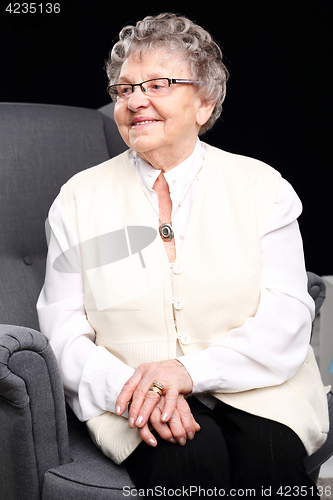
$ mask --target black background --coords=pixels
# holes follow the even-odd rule
[[[208,30],[224,49],[225,62],[231,74],[222,118],[203,140],[223,149],[257,158],[272,165],[292,184],[303,202],[304,210],[299,220],[304,242],[307,269],[322,275],[333,274],[330,194],[332,186],[330,144],[331,135],[332,47],[331,10],[329,1],[268,0],[264,1],[228,0],[216,2],[185,2],[181,8],[179,2],[165,1],[156,2],[88,0],[60,0],[60,14],[11,14],[5,10],[10,2],[1,0],[0,27],[0,102],[30,102],[98,108],[108,103],[104,64],[121,28],[148,15],[169,11],[184,14]]]

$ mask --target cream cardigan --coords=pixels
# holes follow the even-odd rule
[[[261,266],[259,232],[270,216],[278,188],[280,176],[276,171],[258,161],[230,154],[207,146],[207,155],[197,188],[188,228],[176,264],[181,263],[173,280],[174,294],[171,290],[167,257],[161,241],[158,237],[142,251],[103,266],[90,268],[91,248],[87,251],[85,245],[81,245],[87,318],[96,332],[96,344],[104,346],[125,363],[135,368],[142,362],[156,361],[175,357],[176,335],[184,339],[181,347],[185,355],[204,349],[215,339],[227,336],[229,331],[242,325],[247,318],[255,315],[260,300]],[[94,253],[103,259],[103,245],[97,236],[123,230],[129,226],[146,226],[155,228],[156,217],[129,163],[127,153],[77,175],[63,187],[60,196],[62,207],[80,241],[95,240]],[[311,348],[307,360],[296,375],[282,385],[229,394],[214,393],[215,397],[237,408],[278,421],[292,428],[302,440],[310,455],[325,441],[328,425],[326,396]],[[117,463],[122,462],[141,441],[137,429],[130,430],[126,419],[108,412],[90,420],[87,425],[97,445]],[[176,319],[177,333],[174,324],[174,314]]]

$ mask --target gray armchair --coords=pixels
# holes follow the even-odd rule
[[[47,339],[39,333],[35,304],[44,280],[46,249],[44,224],[50,205],[64,182],[77,172],[101,162],[125,150],[127,146],[122,142],[112,117],[112,106],[107,106],[98,111],[60,106],[0,103],[0,274],[1,278],[0,305],[0,498],[8,500],[38,500],[74,500],[123,499],[123,487],[133,485],[124,467],[115,465],[98,450],[90,439],[84,423],[79,422],[65,403],[62,385],[56,360]],[[307,459],[307,471],[316,476],[320,466],[333,452],[333,435],[316,454]],[[309,288],[319,308],[324,298],[325,287],[321,279],[309,272]]]

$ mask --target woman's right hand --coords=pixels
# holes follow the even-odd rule
[[[200,430],[199,424],[195,421],[188,404],[181,393],[177,400],[176,408],[172,416],[168,422],[163,422],[161,419],[165,402],[165,397],[161,396],[159,402],[152,412],[149,419],[152,426],[163,439],[172,443],[177,443],[182,446],[184,446],[187,439],[193,439],[196,432]],[[141,437],[148,445],[153,446],[157,445],[156,439],[150,430],[147,422],[146,424],[141,427],[137,426]]]

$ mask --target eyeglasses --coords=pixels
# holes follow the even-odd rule
[[[126,83],[122,84],[117,84],[108,86],[108,92],[113,101],[116,102],[120,100],[125,100],[129,98],[134,92],[136,86],[139,86],[142,92],[146,95],[152,97],[156,97],[168,95],[170,92],[170,86],[173,84],[181,84],[192,85],[198,82],[185,79],[180,79],[160,78],[158,79],[153,79],[149,80],[136,84],[130,84]]]

